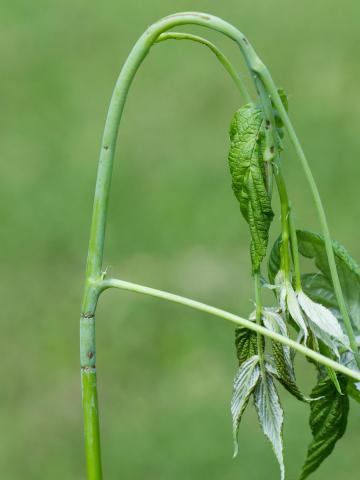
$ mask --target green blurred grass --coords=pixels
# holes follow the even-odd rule
[[[204,10],[224,17],[243,29],[273,73],[276,82],[290,93],[291,114],[311,161],[327,210],[333,236],[343,242],[359,259],[358,222],[360,212],[358,194],[360,136],[358,132],[360,105],[358,56],[360,7],[356,0],[304,2],[269,1],[211,1],[87,2],[80,0],[58,2],[7,0],[0,5],[1,105],[0,127],[2,184],[1,193],[2,389],[0,399],[0,477],[11,480],[49,478],[84,479],[84,468],[78,366],[78,318],[98,150],[109,97],[118,71],[134,41],[151,22],[169,13],[184,10]],[[248,234],[231,193],[226,165],[228,121],[242,100],[214,60],[202,47],[180,42],[155,47],[136,79],[126,108],[114,176],[105,260],[112,275],[185,294],[245,314],[252,308],[248,253]],[[240,433],[240,457],[231,461],[232,446],[228,406],[235,367],[232,327],[201,314],[153,300],[117,292],[103,295],[98,314],[98,362],[105,478],[160,479],[278,479],[278,471],[269,446],[261,434],[252,408],[247,412]],[[353,407],[349,432],[313,479],[357,480],[360,415]],[[307,409],[284,394],[286,460],[289,480],[295,479],[305,453],[308,438]],[[300,226],[318,229],[316,215],[298,162],[289,149],[283,162]],[[210,33],[234,61],[239,57],[234,45]],[[313,372],[305,365],[300,382],[306,387]]]

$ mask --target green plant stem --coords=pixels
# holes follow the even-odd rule
[[[272,105],[270,99],[260,78],[256,78],[255,82],[260,98],[265,120],[266,149],[264,157],[267,164],[273,165],[273,172],[275,179],[279,196],[281,215],[281,269],[284,271],[285,279],[290,282],[290,277],[289,234],[288,216],[289,214],[289,200],[285,182],[280,169],[280,155],[276,133],[276,128]]]
[[[188,24],[200,25],[221,32],[237,41],[247,60],[247,64],[252,64],[256,68],[254,52],[247,40],[237,29],[221,19],[206,14],[189,12],[166,17],[148,28],[135,44],[122,68],[113,92],[105,124],[100,153],[95,192],[88,250],[83,308],[82,312],[89,310],[87,303],[90,293],[92,282],[100,279],[102,275],[102,269],[105,239],[106,221],[108,209],[111,181],[115,151],[119,126],[127,96],[134,77],[141,64],[149,52],[151,47],[161,34],[176,26]],[[98,480],[102,479],[100,456],[100,443],[96,383],[96,372],[94,368],[91,374],[91,382],[82,382],[82,389],[84,412],[85,438],[88,478],[92,480]],[[93,338],[91,349],[95,358],[95,320],[91,326]],[[80,348],[83,348],[84,337],[80,325]],[[95,318],[96,303],[92,313]],[[82,362],[82,376],[85,370]],[[97,425],[96,429],[87,427],[91,426]],[[91,410],[90,405],[96,405]]]
[[[99,295],[99,291],[87,281],[82,307],[82,311],[80,319],[80,354],[82,397],[82,401],[84,416],[85,451],[87,470],[87,476],[88,480],[101,480],[102,474],[100,440],[97,387],[96,380],[96,359],[95,336],[95,311]]]
[[[237,71],[225,55],[221,51],[218,47],[211,42],[204,38],[199,36],[187,33],[173,32],[167,32],[160,35],[156,41],[158,43],[168,40],[186,40],[195,42],[203,45],[207,47],[212,51],[228,73],[231,77],[240,93],[243,97],[247,103],[251,102],[251,97],[241,77]]]
[[[267,68],[263,68],[259,70],[259,75],[278,112],[287,131],[298,157],[300,161],[310,188],[319,217],[322,230],[324,237],[325,246],[328,259],[331,276],[336,297],[344,324],[357,365],[360,369],[360,356],[358,352],[356,340],[355,336],[345,302],[337,270],[328,223],[317,185],[302,147],[279,95],[277,89]]]
[[[300,292],[302,290],[301,277],[300,264],[298,244],[295,224],[294,220],[294,216],[291,204],[289,206],[289,212],[288,219],[290,235],[290,241],[291,245],[293,262],[294,266],[295,280],[295,288],[296,292]]]
[[[165,300],[195,309],[223,319],[233,323],[247,328],[266,337],[285,345],[325,366],[327,366],[356,380],[360,381],[360,372],[354,371],[344,366],[321,354],[316,352],[301,344],[287,337],[270,330],[252,321],[243,318],[227,311],[178,295],[137,284],[118,279],[106,279],[100,281],[95,285],[100,293],[108,289],[113,288],[130,291]]]
[[[262,321],[262,310],[261,289],[260,272],[258,271],[254,273],[255,298],[256,306],[256,324],[261,327]],[[265,379],[266,375],[264,354],[263,347],[263,342],[262,335],[257,331],[257,348],[259,357],[259,361],[261,374],[263,379]]]
[[[305,156],[270,74],[245,36],[236,28],[224,20],[208,14],[195,12],[184,12],[165,17],[148,28],[135,44],[122,68],[114,89],[106,119],[100,153],[88,250],[83,308],[82,313],[90,312],[94,319],[96,304],[91,300],[93,283],[101,280],[107,215],[114,158],[119,126],[127,96],[135,74],[153,45],[161,34],[177,26],[189,24],[202,26],[221,33],[235,41],[241,50],[252,77],[258,78],[262,80],[280,115],[302,164],[311,187],[322,225],[332,278],[337,299],[357,362],[360,368],[360,358],[357,352],[357,345],[342,293],[338,275],[327,222],[318,191]],[[96,378],[95,368],[91,375],[92,381],[84,383],[82,388],[85,423],[85,440],[88,474],[88,480],[101,480],[100,446],[97,409]],[[95,320],[89,327],[91,341],[89,345],[95,359]],[[323,361],[318,357],[314,359],[321,363],[330,362],[333,369],[345,368],[323,357]],[[292,347],[305,354],[309,353],[307,348],[295,343]],[[80,344],[82,349],[85,339],[81,331]],[[263,327],[256,325],[265,335]],[[97,428],[86,428],[96,424]],[[310,354],[314,358],[315,352]]]
[[[281,246],[281,267],[285,274],[285,279],[290,281],[290,267],[289,244],[289,234],[288,219],[289,209],[288,196],[285,184],[280,169],[278,168],[278,164],[274,164],[274,174],[275,178],[280,201],[281,213],[281,239],[282,237]]]

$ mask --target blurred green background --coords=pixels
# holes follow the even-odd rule
[[[201,10],[221,16],[238,26],[249,38],[278,83],[290,93],[290,113],[308,155],[327,209],[332,235],[345,244],[356,258],[360,258],[360,245],[358,240],[360,153],[359,29],[360,7],[358,0],[326,0],[291,2],[283,0],[123,1],[88,2],[84,0],[44,1],[4,0],[0,7],[0,34],[1,254],[1,337],[2,385],[0,397],[0,479],[85,479],[78,357],[78,320],[99,145],[110,95],[118,72],[133,43],[150,23],[170,13],[185,10]],[[114,173],[105,260],[112,275],[190,296],[245,315],[253,308],[248,251],[249,235],[231,191],[227,163],[229,121],[242,100],[218,63],[203,46],[175,42],[156,46],[138,74],[127,102]],[[233,326],[207,315],[130,293],[112,292],[103,295],[98,310],[98,362],[104,469],[106,479],[279,479],[278,468],[268,443],[261,434],[252,405],[247,411],[240,430],[240,456],[233,461],[229,404],[236,365],[233,344]],[[285,415],[285,455],[288,479],[296,479],[310,438],[307,422],[308,408],[281,392]],[[358,478],[360,412],[353,403],[348,432],[331,457],[312,478],[352,480]],[[299,162],[288,147],[283,162],[299,226],[318,229],[317,218]],[[235,47],[221,36],[192,28],[215,40],[242,70],[244,66]],[[314,378],[312,368],[299,360],[301,385],[308,393]],[[272,239],[277,233],[277,219],[272,230]]]

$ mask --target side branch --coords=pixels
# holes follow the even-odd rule
[[[214,53],[214,54],[229,74],[233,80],[240,93],[244,98],[247,103],[251,102],[251,98],[249,93],[242,79],[239,74],[225,55],[221,51],[218,47],[208,40],[200,36],[195,35],[187,33],[179,32],[167,32],[161,34],[156,41],[155,44],[168,40],[186,40],[195,42],[203,45],[209,48],[210,51]]]
[[[262,326],[256,323],[221,309],[178,295],[137,284],[117,279],[107,279],[96,282],[96,287],[100,293],[109,288],[116,288],[143,294],[176,303],[198,310],[205,312],[214,316],[219,317],[238,325],[245,327],[280,343],[286,345],[304,355],[325,366],[329,367],[354,379],[360,382],[360,372],[352,370],[326,357],[289,338],[269,330]]]

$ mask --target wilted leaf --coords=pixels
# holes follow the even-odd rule
[[[265,143],[264,132],[264,121],[262,111],[260,107],[250,103],[241,108],[236,112],[231,124],[230,131],[231,145],[229,155],[229,165],[232,178],[232,185],[234,193],[239,202],[241,211],[250,228],[251,238],[251,255],[253,271],[258,271],[261,263],[266,254],[269,228],[274,215],[271,206],[271,200],[266,188],[265,172],[263,155]]]
[[[279,342],[273,341],[272,344],[274,361],[276,368],[275,376],[286,389],[299,400],[307,402],[308,400],[303,395],[297,386],[294,369],[292,355],[288,346],[280,344]],[[288,336],[287,326],[281,316],[275,311],[268,309],[263,309],[263,322],[265,327],[284,336]]]
[[[304,274],[301,276],[301,280],[303,291],[314,301],[321,304],[330,310],[335,315],[338,320],[341,320],[341,315],[339,311],[336,298],[331,281],[321,273],[317,273],[313,274]]]
[[[260,374],[259,361],[259,357],[255,355],[242,364],[239,369],[234,381],[232,401],[231,402],[231,408],[233,432],[234,444],[234,456],[236,456],[238,452],[238,448],[237,435],[242,415],[248,403],[250,397],[259,379]]]
[[[280,466],[281,476],[281,480],[284,480],[285,476],[285,472],[283,458],[282,429],[283,423],[283,411],[281,407],[278,395],[271,374],[266,372],[265,378],[260,377],[254,392],[255,405],[257,412],[260,424],[265,435],[269,439]]]
[[[349,340],[342,330],[338,321],[331,311],[326,308],[322,305],[311,300],[303,291],[298,293],[298,300],[302,309],[305,313],[317,336],[332,348],[334,341],[328,341],[328,337],[332,338],[347,347],[349,346]]]
[[[237,356],[240,366],[247,360],[258,353],[257,342],[257,333],[251,330],[244,327],[237,327],[235,330],[235,343]]]
[[[299,327],[305,341],[305,343],[308,335],[308,330],[302,313],[298,301],[298,297],[289,281],[286,284],[286,296],[287,308],[292,318]]]
[[[360,266],[356,261],[338,241],[332,241],[337,269],[345,300],[353,324],[359,333],[360,329]],[[314,259],[316,266],[329,282],[332,291],[332,284],[330,271],[326,253],[324,240],[321,235],[311,232],[298,230],[297,234],[300,253],[305,257]],[[326,289],[324,301],[326,301],[329,297],[328,289]],[[312,292],[309,288],[306,293],[312,298]],[[319,290],[317,289],[314,294],[319,295]]]

